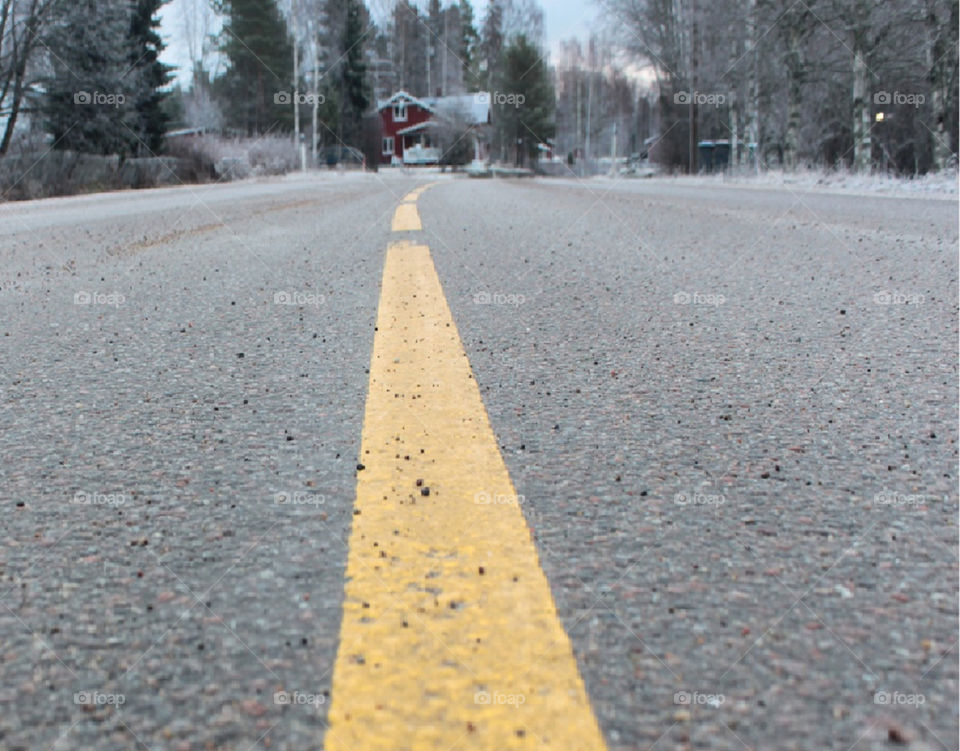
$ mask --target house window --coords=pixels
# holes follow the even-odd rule
[[[394,137],[384,137],[382,144],[382,155],[392,155],[394,152]]]
[[[407,110],[405,102],[396,102],[393,107],[393,118],[394,122],[407,121]]]

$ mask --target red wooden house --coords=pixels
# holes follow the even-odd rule
[[[436,130],[444,120],[455,117],[467,120],[473,133],[475,159],[482,158],[481,141],[486,140],[482,127],[490,123],[489,95],[484,92],[455,96],[424,98],[418,98],[400,90],[389,98],[378,103],[381,126],[381,164],[437,164],[441,154]]]

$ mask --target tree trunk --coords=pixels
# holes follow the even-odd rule
[[[311,140],[312,144],[311,149],[312,163],[313,167],[317,167],[318,145],[318,119],[319,97],[318,57],[319,53],[315,46],[314,52],[311,89],[312,95],[312,117]]]
[[[853,89],[852,93],[854,154],[853,163],[855,171],[864,171],[870,168],[872,143],[871,138],[870,108],[869,97],[869,72],[864,56],[866,52],[862,33],[858,30],[854,32],[853,45]]]
[[[293,62],[294,70],[293,93],[294,117],[294,144],[299,151],[300,145],[300,119],[299,98],[300,94],[299,89],[299,39],[296,26],[294,30],[293,51]]]
[[[695,175],[698,170],[698,154],[697,150],[698,136],[698,107],[696,99],[696,95],[699,84],[698,74],[699,62],[698,58],[699,44],[699,32],[696,0],[691,0],[691,10],[692,30],[690,50],[691,54],[691,96],[689,104],[689,145],[688,172]]]
[[[739,131],[740,121],[739,113],[740,105],[735,92],[731,94],[730,119],[730,147],[731,151],[730,166],[739,166],[739,139],[740,135]]]
[[[759,12],[757,0],[750,0],[748,15],[747,40],[750,56],[748,85],[745,106],[745,119],[744,130],[748,159],[751,158],[749,151],[752,143],[756,152],[752,157],[755,166],[759,168],[757,157],[759,150],[758,144],[759,140],[759,68],[757,31],[758,27],[757,18]]]
[[[803,85],[804,67],[801,32],[797,25],[801,21],[795,18],[787,30],[787,58],[788,62],[787,107],[787,121],[784,142],[783,162],[785,167],[790,170],[796,169],[799,156],[799,147],[800,139],[799,132],[801,125],[801,101]]]
[[[22,104],[23,100],[24,83],[26,68],[26,53],[24,53],[18,62],[13,85],[13,95],[10,113],[8,117],[2,140],[0,143],[0,156],[6,155],[10,146]]]
[[[10,114],[8,118],[2,140],[0,143],[0,156],[6,155],[9,149],[21,106],[22,102],[22,76],[19,71],[14,86],[14,91]]]
[[[935,0],[927,0],[926,17],[927,35],[926,56],[929,88],[931,95],[931,111],[933,118],[932,139],[933,166],[937,170],[944,170],[947,166],[951,156],[950,138],[947,129],[948,112],[947,107],[947,67],[945,63],[947,58],[943,34],[942,21],[938,20]]]
[[[15,62],[16,69],[14,74],[13,93],[10,112],[0,146],[0,156],[6,155],[9,149],[23,102],[24,86],[28,59],[32,52],[37,38],[40,24],[36,14],[36,1],[30,8],[30,17],[28,18],[18,58]],[[14,45],[13,57],[17,58],[17,46]]]

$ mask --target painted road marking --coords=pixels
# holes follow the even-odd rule
[[[424,192],[438,183],[434,182],[432,183],[428,183],[418,187],[409,192],[402,200],[404,202],[415,202],[423,192]]]
[[[408,231],[420,231],[422,228],[420,217],[415,203],[411,202],[398,204],[393,216],[391,228],[393,232]]]
[[[393,242],[387,251],[371,364],[353,521],[348,556],[340,644],[335,664],[326,751],[549,748],[588,751],[604,749],[604,743],[517,498],[427,246]]]

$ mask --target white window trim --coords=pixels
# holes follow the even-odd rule
[[[394,103],[393,108],[393,122],[403,122],[407,121],[407,103],[402,101]]]
[[[390,155],[394,154],[394,148],[395,144],[394,139],[391,135],[390,137],[383,137],[382,142],[382,155]]]

